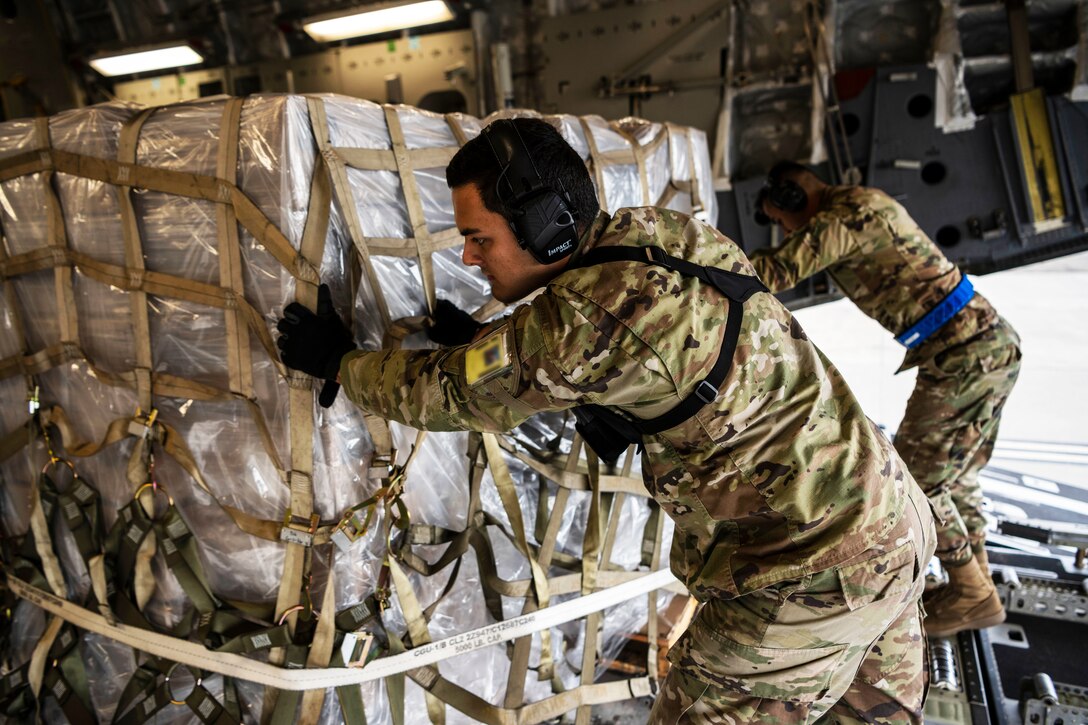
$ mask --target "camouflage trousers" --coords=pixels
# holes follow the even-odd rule
[[[989,461],[997,435],[1002,409],[1019,373],[1021,356],[1018,336],[1006,321],[1000,318],[993,326],[972,340],[939,353],[919,367],[916,385],[895,438],[895,446],[912,474],[930,499],[938,516],[936,554],[942,562],[955,565],[965,563],[984,546],[986,522],[982,512],[983,495],[978,480],[979,472]]]
[[[921,490],[914,485],[904,515],[881,544],[828,571],[729,600],[713,600],[704,604],[683,636],[669,652],[671,667],[648,719],[653,725],[744,723],[920,723],[928,681],[928,660],[919,604],[926,564],[933,553],[933,525],[929,506]]]

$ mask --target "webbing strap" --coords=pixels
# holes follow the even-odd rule
[[[332,147],[329,134],[329,126],[323,98],[309,97],[307,103],[310,125],[322,162],[315,165],[315,177],[321,171],[327,171],[332,190],[330,202],[335,199],[346,224],[356,257],[367,279],[369,288],[374,296],[376,305],[383,327],[388,328],[393,322],[377,272],[372,262],[369,241],[364,235],[358,210],[349,181],[344,161],[338,150]],[[371,437],[378,458],[388,459],[392,451],[392,440],[386,420],[364,412],[364,423]]]
[[[158,438],[163,451],[180,465],[200,488],[212,498],[231,518],[241,531],[266,540],[277,541],[281,540],[282,521],[274,521],[257,518],[220,501],[203,477],[183,437],[173,428],[160,419],[155,423],[154,434]],[[117,419],[111,422],[100,442],[84,442],[79,440],[74,428],[61,407],[55,406],[41,412],[42,424],[54,426],[59,432],[65,448],[70,455],[82,458],[93,456],[103,449],[131,436],[134,424],[142,426],[143,420],[127,417]],[[26,445],[27,431],[19,427],[7,435],[0,444],[4,454],[10,455]],[[335,524],[330,523],[319,526],[314,533],[314,541],[318,544],[328,542]],[[135,485],[139,485],[146,480],[146,469],[142,468],[135,475],[130,469],[130,481]],[[129,462],[142,460],[138,454],[145,442],[138,438]],[[279,467],[278,460],[273,457],[273,461]],[[33,428],[31,420],[27,425]]]
[[[134,336],[136,368],[146,374],[136,376],[137,398],[139,407],[144,410],[152,410],[152,396],[150,373],[153,368],[153,362],[147,302],[147,293],[142,290],[133,290],[128,297]],[[124,248],[125,267],[141,276],[146,269],[140,233],[140,225],[136,214],[130,186],[115,186],[121,220]],[[144,110],[127,121],[122,128],[118,143],[118,162],[136,164],[140,132],[146,122],[157,109],[153,107]]]
[[[662,547],[662,536],[664,524],[663,514],[659,505],[652,498],[649,503],[650,513],[643,536],[643,562],[648,559],[650,563],[646,565],[651,569],[656,568],[661,557]],[[647,636],[648,640],[647,661],[647,672],[650,680],[656,682],[660,674],[658,670],[658,615],[657,611],[658,597],[658,592],[654,591],[647,594]],[[647,541],[652,536],[652,542]]]
[[[126,163],[54,149],[49,149],[0,159],[0,181],[35,172],[51,173],[57,171],[76,176],[100,181],[116,186],[127,186],[224,204],[232,204],[239,222],[277,259],[287,272],[299,280],[317,283],[317,270],[299,256],[284,235],[236,185],[225,182],[215,177]]]
[[[561,468],[553,464],[543,462],[519,449],[502,438],[500,444],[504,450],[535,471],[558,485],[563,490],[590,491],[591,487],[588,474],[574,467]],[[620,493],[631,494],[646,498],[650,496],[641,477],[636,477],[622,473],[618,475],[599,475],[599,485],[602,493]]]
[[[8,582],[14,594],[82,629],[97,633],[158,657],[276,688],[296,690],[333,687],[362,683],[437,662],[454,655],[486,647],[582,617],[593,611],[599,611],[656,589],[680,586],[669,570],[663,569],[648,573],[625,573],[621,583],[578,599],[556,604],[528,615],[486,626],[457,636],[459,646],[454,647],[448,639],[413,649],[398,657],[380,658],[361,668],[286,669],[235,654],[213,652],[196,643],[122,624],[112,625],[100,615],[31,585],[18,577],[9,575]]]
[[[647,160],[661,145],[667,139],[667,133],[662,126],[651,140],[644,145],[639,142],[635,135],[618,123],[613,122],[609,126],[627,140],[633,153],[642,190],[642,205],[649,205],[653,203],[647,168]]]
[[[12,325],[15,340],[21,344],[21,348],[24,352],[31,349],[31,345],[27,335],[27,330],[23,320],[23,315],[17,292],[13,283],[4,278],[3,282],[5,310]],[[32,390],[36,383],[31,377],[29,372],[17,365],[17,371],[25,376],[28,390]],[[7,244],[0,244],[0,266],[2,266],[8,257]],[[2,453],[2,460],[6,460],[12,452],[6,440]],[[0,236],[3,236],[3,225],[0,223]],[[32,429],[27,433],[32,436],[36,432]],[[17,361],[21,362],[23,356],[17,356]],[[40,152],[30,152],[36,154]]]
[[[266,720],[272,725],[295,725],[297,709],[302,696],[301,690],[283,690],[271,689],[266,691],[266,707],[271,703],[271,718]],[[291,644],[282,650],[283,654],[283,664],[287,670],[299,670],[304,667],[307,656],[307,649],[305,645]],[[262,711],[268,713],[268,709]]]
[[[311,642],[305,666],[312,668],[329,667],[336,638],[336,617],[328,616],[318,618],[316,629]],[[326,691],[322,689],[307,690],[303,695],[298,725],[316,725],[320,717]],[[330,561],[330,565],[321,604],[320,611],[333,613],[336,604],[335,591],[336,580],[335,573]]]
[[[160,673],[145,665],[137,670],[130,679],[119,701],[112,721],[113,725],[142,725],[147,722],[154,721],[156,714],[170,705],[170,697],[166,687],[159,685]]]
[[[218,286],[152,270],[133,270],[107,263],[75,250],[55,247],[37,249],[0,261],[0,274],[6,278],[46,269],[62,270],[74,266],[91,279],[127,292],[145,292],[188,301],[221,309],[237,309],[244,317],[250,330],[257,335],[268,352],[276,360],[275,345],[261,315],[242,297]],[[77,337],[65,343],[78,350]]]
[[[599,483],[599,462],[596,454],[590,446],[586,445],[584,449],[588,468],[591,487],[591,496],[583,545],[582,594],[587,594],[596,587],[598,570],[604,562],[600,555],[601,528],[600,513],[601,495]],[[602,617],[600,612],[594,612],[585,619],[580,681],[581,687],[594,683]],[[579,706],[576,717],[576,725],[590,725],[591,708],[584,704]]]
[[[435,668],[428,666],[410,670],[408,676],[426,690],[433,693],[451,706],[478,721],[490,725],[524,725],[552,721],[567,712],[578,707],[633,699],[648,696],[653,692],[647,677],[585,685],[515,709],[499,708],[439,675]]]
[[[195,538],[175,506],[170,505],[165,514],[153,523],[153,528],[162,549],[166,563],[197,611],[202,615],[209,615],[218,609],[222,604],[212,592],[198,555]]]
[[[313,532],[308,530],[312,525],[313,510],[314,394],[308,382],[301,379],[301,375],[287,371],[290,421],[290,470],[286,472],[286,481],[290,490],[290,502],[285,523],[290,530],[281,530],[281,537],[286,543],[283,572],[276,600],[276,612],[285,614],[289,629],[294,634],[297,618],[297,606],[301,600],[304,579],[309,576],[312,563]],[[326,239],[318,233],[326,222],[315,220],[317,226],[304,229],[303,246],[298,257],[315,270],[319,269]],[[295,300],[310,310],[317,308],[317,286],[312,284],[296,284]],[[312,127],[320,150],[327,129],[314,115],[314,106],[322,108],[320,121],[324,122],[323,105],[316,99],[309,99]],[[283,712],[288,704],[277,704],[277,695],[272,689],[265,692],[265,711]],[[269,662],[282,665],[292,649],[274,648],[269,655]],[[312,204],[321,208],[323,199],[311,197]],[[298,703],[293,699],[288,708],[293,713]],[[314,174],[321,173],[321,165],[315,163]]]
[[[399,256],[417,256],[421,262],[421,273],[424,279],[424,289],[430,302],[433,296],[433,284],[429,267],[425,270],[423,267],[425,255],[429,263],[431,253],[435,249],[454,245],[457,241],[456,229],[431,235],[415,235],[413,239],[403,240],[393,240],[361,239],[365,248],[369,249],[371,253],[387,253]],[[406,197],[415,181],[411,168],[414,164],[417,168],[421,163],[430,164],[444,163],[443,159],[450,155],[450,149],[403,149],[409,160],[408,164],[403,163],[403,159],[397,159],[396,147],[393,151],[379,150],[383,158],[377,159],[378,154],[367,150],[358,150],[338,149],[332,151],[339,152],[342,162],[345,158],[350,162],[358,161],[362,164],[369,163],[373,164],[377,163],[386,164],[392,161],[394,167],[383,166],[382,168],[395,168],[402,173],[402,182],[405,169],[411,178],[411,182],[404,185]],[[259,334],[263,329],[264,335],[261,340],[270,351],[270,355],[275,355],[275,349],[266,342],[267,332],[267,324],[257,315],[251,315],[244,308],[241,312],[233,306],[237,301],[233,298],[237,295],[237,290],[233,289],[231,282],[227,278],[226,266],[231,266],[232,270],[237,270],[233,265],[233,260],[224,261],[221,254],[220,260],[221,266],[221,288],[212,288],[222,295],[222,309],[226,310],[226,316],[229,328],[233,319],[236,323],[233,332],[228,331],[228,338],[241,340],[247,337],[244,327],[241,323],[243,319],[252,326],[255,334]],[[122,383],[138,389],[141,402],[145,398],[145,394],[149,398],[152,390],[156,395],[169,395],[168,390],[180,390],[189,382],[179,379],[167,379],[166,377],[149,375],[145,366],[140,366],[131,373],[120,374],[107,378],[112,382]],[[633,150],[627,149],[625,153],[611,152],[604,154],[596,154],[594,166],[596,172],[603,179],[599,185],[600,194],[604,197],[603,169],[607,164],[616,163],[639,163],[641,173],[645,176],[644,159],[639,157],[639,148]],[[594,572],[595,576],[577,575],[557,581],[556,587],[552,587],[552,582],[547,582],[544,591],[545,596],[549,591],[564,590],[574,592],[587,587],[587,582],[589,590],[593,588],[592,579],[596,578],[599,584],[607,584],[609,579],[598,565],[598,570]],[[229,180],[223,172],[222,153],[220,159],[220,168],[217,174],[218,181],[228,182],[205,189],[201,188],[201,193],[193,196],[197,198],[207,198],[202,194],[214,188],[219,195],[217,210],[221,218],[230,218],[233,201],[224,201],[229,196],[233,196],[228,187],[234,186],[233,181]],[[314,278],[305,280],[306,284],[298,285],[303,289],[316,280],[316,263],[320,261],[321,255],[307,254],[307,239],[312,240],[320,239],[323,243],[325,235],[317,231],[309,233],[311,229],[319,230],[320,225],[310,225],[311,216],[308,216],[307,228],[304,232],[302,253],[295,260],[309,264],[315,272]],[[237,399],[237,395],[244,395],[244,386],[240,378],[244,373],[245,366],[240,364],[236,365],[232,363],[230,367],[231,376],[230,389],[234,395],[230,396],[221,391],[200,388],[201,394],[209,397],[200,399],[212,399],[210,396],[223,396],[216,399]],[[555,541],[553,536],[552,541],[542,541],[540,549],[536,557],[532,556],[534,549],[525,542],[526,555],[531,562],[535,560],[539,562],[557,560],[561,563],[569,562],[569,558],[557,557],[554,550]],[[295,499],[296,488],[310,484],[309,480],[298,475],[306,472],[300,471],[293,457],[291,463],[288,467],[281,466],[277,460],[277,467],[283,471],[292,490],[292,503]],[[115,173],[118,178],[125,177],[130,185],[144,186],[135,182],[141,178],[152,179],[152,175],[139,176],[142,172],[135,167],[135,157],[132,163],[127,166],[117,164],[115,170],[110,170],[106,173]],[[520,587],[521,596],[529,595],[535,590],[538,597],[540,596],[539,585],[535,575],[529,581],[509,583],[500,581],[504,586],[503,591],[514,591]],[[57,169],[72,160],[65,161],[63,155],[58,154],[55,159],[52,154],[48,153],[43,157],[46,168]],[[35,265],[49,261],[49,266],[55,266],[59,264],[57,260],[63,258],[64,263],[75,259],[68,250],[59,255],[54,250],[52,259],[34,261]],[[586,475],[586,481],[582,484],[583,488],[594,490],[599,498],[600,492],[606,490],[607,482],[607,477],[602,477],[597,486],[593,486]],[[464,132],[452,116],[447,116],[447,120],[459,143],[464,143]],[[57,358],[62,354],[76,356],[82,355],[73,343],[52,354]],[[315,666],[321,658],[316,642],[307,656],[308,664]],[[599,544],[595,546],[590,542],[586,542],[590,550],[602,549],[605,560],[611,543],[607,535],[602,548]],[[315,165],[315,178],[325,178],[324,173],[320,173],[318,168],[324,165],[326,156],[324,152]],[[143,282],[147,275],[146,271],[141,270],[137,272],[138,284],[133,286],[142,290],[145,289]],[[314,204],[321,208],[320,194],[316,192],[311,195],[311,215]],[[174,555],[178,560],[178,564],[183,567],[188,566],[181,551],[174,551]],[[518,538],[518,533],[524,542],[525,538],[524,526],[512,527],[515,531],[514,538]],[[224,111],[224,119],[241,107],[239,101],[232,112],[229,102]],[[289,249],[281,248],[278,253],[274,252],[278,259],[290,256]],[[198,481],[200,485],[205,485],[194,463],[193,468],[196,473],[193,479]],[[474,526],[478,521],[486,521],[486,519],[478,519],[472,515],[473,505],[470,509],[470,520]],[[220,249],[237,249],[237,245],[224,244],[221,238]],[[89,265],[92,274],[103,274],[102,268]],[[422,217],[410,219],[414,230],[422,221]],[[561,487],[560,491],[564,499],[564,506],[569,493],[569,489]],[[308,551],[303,559],[304,567],[308,571],[310,555]],[[452,532],[443,532],[433,531],[433,536],[453,536]],[[236,236],[238,232],[233,222],[225,225],[221,222],[220,227],[222,232],[226,226],[233,227]],[[126,274],[130,274],[131,265],[126,263],[125,268],[115,268]],[[236,129],[236,122],[228,122],[224,121],[224,128]],[[343,201],[347,201],[349,208],[354,206],[354,201],[349,194]],[[486,535],[481,528],[476,534],[477,538],[486,539]],[[466,535],[458,541],[464,541],[466,548],[472,537]],[[95,168],[93,160],[86,160],[85,168]],[[323,611],[332,611],[332,606],[327,602],[322,608]],[[271,435],[265,436],[267,428],[262,429],[262,435],[267,441],[271,441]],[[331,582],[326,592],[326,598],[330,597],[332,592]],[[250,526],[271,523],[255,520]],[[305,289],[299,293],[300,298],[311,293]],[[320,541],[320,533],[312,538],[316,544]],[[587,125],[587,135],[593,144],[593,138]],[[544,649],[550,657],[552,647],[548,646]],[[380,295],[381,288],[375,284],[375,293]],[[305,717],[306,706],[304,697],[302,717]],[[598,515],[592,515],[592,521],[596,522],[600,520]],[[319,619],[317,623],[318,628],[322,628],[323,622]],[[530,637],[523,635],[522,641],[528,642]],[[295,448],[296,441],[292,439],[292,452]],[[234,166],[228,163],[225,167],[233,170]],[[390,135],[395,136],[391,123],[390,130]],[[134,561],[140,557],[134,555],[133,567],[137,566]],[[532,596],[527,596],[530,601],[526,604],[531,606]],[[152,539],[148,537],[141,544],[145,544]],[[456,572],[450,578],[450,584],[456,576]],[[413,218],[412,209],[409,209],[409,216]],[[270,455],[275,456],[275,451],[270,449]],[[256,418],[259,426],[263,419]],[[292,421],[296,410],[292,408]],[[661,142],[659,137],[655,139],[655,143]],[[416,245],[414,251],[410,248],[412,244]],[[0,164],[0,169],[6,168],[4,164]],[[310,502],[312,507],[312,490],[310,496]],[[557,509],[562,510],[563,506],[556,506]],[[487,522],[487,525],[494,525],[494,522]],[[323,127],[323,131],[327,134],[327,128]],[[31,263],[30,259],[21,261]],[[168,389],[166,385],[176,386]],[[394,138],[394,147],[398,140]],[[314,184],[311,188],[316,188],[318,184]],[[184,442],[177,439],[184,447]],[[232,143],[226,145],[231,146],[237,145]],[[504,529],[503,534],[509,536]],[[80,159],[79,164],[85,164]],[[461,560],[454,559],[459,564]],[[243,210],[240,217],[245,215]],[[9,267],[13,271],[16,267]],[[312,391],[310,395],[312,405]],[[197,397],[191,395],[183,397]],[[547,556],[544,549],[548,549]],[[419,645],[419,641],[412,644]],[[179,178],[173,181],[180,182]],[[597,557],[588,557],[595,560]],[[427,608],[432,609],[434,604]],[[303,264],[302,269],[307,269]],[[360,151],[356,155],[354,151]],[[18,362],[22,363],[22,357]],[[331,628],[330,624],[325,628]],[[431,288],[427,289],[429,283]],[[543,564],[545,570],[547,565]],[[388,114],[390,109],[386,109]],[[256,209],[254,204],[252,209]],[[162,283],[160,279],[157,283]],[[199,389],[199,384],[195,384]],[[254,405],[253,401],[248,401]],[[198,612],[201,607],[197,607]],[[291,621],[295,621],[292,616]],[[331,617],[327,619],[331,622]],[[424,223],[423,228],[426,231]],[[243,525],[239,524],[245,530]],[[169,540],[168,536],[165,540]]]
[[[71,725],[94,725],[98,722],[93,713],[84,663],[78,647],[79,635],[74,632],[72,626],[64,626],[50,648],[49,656],[53,664],[47,671],[42,681],[41,697],[51,696],[56,700]]]
[[[596,183],[596,188],[599,206],[603,209],[609,208],[605,186],[604,168],[605,164],[588,121],[584,118],[580,118],[579,121],[583,131],[589,152],[588,165]]]
[[[667,207],[678,192],[689,194],[693,213],[703,210],[702,200],[699,194],[695,163],[695,147],[691,137],[684,128],[667,123],[670,147],[670,156],[673,143],[683,143],[687,145],[689,154],[688,165],[690,180],[681,180],[670,177],[668,184],[654,205],[658,207]],[[681,136],[681,140],[674,141],[674,136]]]
[[[754,293],[767,291],[767,287],[755,277],[740,274],[714,267],[698,265],[668,254],[659,247],[606,246],[593,248],[572,264],[574,268],[614,262],[635,262],[657,265],[712,286],[730,300],[725,332],[718,357],[710,371],[681,402],[666,413],[650,419],[631,418],[629,423],[643,435],[652,435],[676,427],[693,416],[705,405],[714,401],[732,365],[734,353],[738,341],[743,315],[742,305]],[[596,408],[601,406],[586,406]]]
[[[607,523],[601,560],[603,567],[609,569],[616,568],[611,561],[612,552],[619,529],[621,516],[627,497],[626,493],[602,493],[602,499],[608,502],[606,515]],[[624,463],[619,475],[626,477],[630,474],[636,454],[636,446],[628,446],[624,459]],[[654,500],[650,498],[647,504],[652,510]]]
[[[367,725],[364,703],[362,699],[361,687],[357,685],[344,685],[336,688],[336,693],[345,725]],[[338,645],[334,650],[331,663],[332,667],[341,667],[345,664],[341,650]]]
[[[59,328],[60,342],[78,346],[79,334],[78,321],[72,279],[72,269],[68,267],[55,267],[54,272],[55,289]],[[63,212],[53,184],[54,171],[46,168],[41,176],[46,205],[47,225],[47,246],[52,246],[58,251],[67,250],[69,246]],[[39,116],[35,121],[40,146],[45,149],[51,148],[48,118]]]
[[[15,718],[19,721],[29,721],[36,704],[27,681],[27,665],[11,670],[0,678],[0,714]]]
[[[51,616],[42,635],[34,649],[27,670],[27,677],[33,697],[37,700],[40,693],[46,668],[50,661],[49,653],[62,627],[66,625],[66,620],[59,616]],[[9,584],[14,592],[15,588],[9,576]]]
[[[311,127],[319,150],[324,159],[331,176],[334,195],[348,228],[349,234],[369,282],[370,289],[375,298],[376,305],[384,327],[391,323],[391,316],[382,290],[382,286],[371,261],[370,254],[343,160],[336,149],[331,146],[329,135],[328,121],[325,110],[324,99],[309,97],[307,101]]]
[[[237,221],[233,205],[216,204],[216,212],[218,243],[219,283],[222,288],[230,291],[233,299],[244,298],[243,269]],[[227,365],[231,391],[246,399],[253,398],[252,361],[245,317],[240,309],[233,307],[225,311],[227,349]],[[238,157],[239,124],[243,102],[243,98],[232,98],[225,102],[219,132],[219,146],[217,154],[217,177],[232,186],[236,184]]]
[[[696,149],[693,135],[695,131],[689,127],[685,131],[685,136],[687,141],[689,156],[690,194],[693,212],[699,212],[705,209],[702,199],[696,165]]]
[[[542,479],[538,511],[538,525],[541,517],[547,515],[547,524],[543,531],[536,535],[540,543],[538,559],[542,568],[546,570],[552,565],[558,535],[571,491],[561,487],[557,490],[555,502],[549,515],[545,513],[547,501],[547,489]],[[532,640],[526,637],[516,641],[512,658],[506,697],[504,702],[507,708],[518,707],[524,700],[524,690]],[[567,471],[576,468],[582,441],[576,434],[565,464]],[[561,690],[558,669],[553,666],[552,677],[553,691]],[[532,599],[526,599],[522,614],[526,614],[536,608]],[[505,443],[504,439],[500,439],[500,443]]]
[[[413,647],[419,647],[432,642],[426,619],[410,581],[393,556],[387,556],[387,563]],[[444,705],[428,692],[425,696],[429,719],[435,725],[442,725],[445,721]],[[403,646],[399,639],[390,634],[391,641],[396,639],[398,645]],[[390,692],[391,696],[398,687],[394,687]],[[390,651],[397,652],[397,648]]]
[[[411,227],[411,235],[416,247],[416,257],[418,261],[418,271],[424,292],[428,312],[433,312],[436,302],[432,256],[433,252],[430,246],[430,237],[411,157],[407,148],[398,112],[397,105],[385,104],[384,113],[388,130],[393,147],[393,152]]]
[[[445,120],[453,135],[459,147],[464,146],[468,140],[463,128],[458,119],[457,115],[453,114],[446,114]]]
[[[483,433],[482,438],[489,468],[513,530],[516,546],[530,565],[535,600],[538,607],[548,607],[550,597],[547,576],[539,561],[535,558],[527,540],[522,512],[515,487],[496,435],[489,433]],[[551,633],[544,629],[541,633],[541,660],[540,667],[542,679],[550,679],[552,674],[551,649]]]
[[[589,471],[590,490],[590,502],[583,542],[582,561],[582,594],[588,594],[596,588],[598,570],[601,564],[599,560],[602,539],[601,520],[601,493],[599,483],[599,465],[596,453],[588,445],[584,449]]]
[[[45,509],[52,503],[48,500],[42,501],[40,483],[36,483],[31,487],[30,496],[30,531],[34,548],[41,565],[41,570],[53,592],[59,596],[67,596],[67,588],[59,560],[53,548],[49,521],[52,512]]]
[[[44,471],[39,478],[41,495],[48,501],[53,501],[61,513],[64,521],[72,535],[91,580],[93,595],[100,609],[109,618],[108,586],[103,546],[103,521],[100,498],[97,491],[76,474],[73,466],[71,484],[63,493],[59,493],[51,478]]]

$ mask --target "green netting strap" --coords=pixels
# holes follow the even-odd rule
[[[87,677],[83,660],[78,646],[79,637],[73,627],[64,625],[50,648],[49,657],[52,664],[43,677],[40,698],[51,697],[58,703],[71,725],[93,724],[97,723],[90,698]]]
[[[36,704],[28,682],[28,664],[12,670],[0,677],[0,713],[16,719],[16,721],[25,721],[29,720]]]

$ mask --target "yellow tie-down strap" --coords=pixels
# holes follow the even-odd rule
[[[678,583],[669,569],[660,569],[612,587],[520,616],[436,641],[393,656],[378,659],[363,667],[286,669],[235,654],[211,651],[197,643],[122,624],[111,624],[100,615],[35,587],[9,574],[8,585],[16,595],[82,629],[102,635],[157,657],[283,690],[309,690],[354,685],[410,671],[495,644],[526,636],[594,613],[656,590],[670,587]]]

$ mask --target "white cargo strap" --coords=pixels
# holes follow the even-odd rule
[[[82,629],[102,635],[155,656],[179,663],[284,690],[304,690],[354,685],[417,669],[453,657],[547,629],[583,617],[675,583],[675,579],[669,569],[661,569],[610,588],[510,619],[437,641],[397,655],[376,660],[362,668],[285,669],[235,654],[211,651],[196,643],[122,624],[112,625],[102,616],[37,588],[13,576],[8,575],[8,584],[16,595]]]

